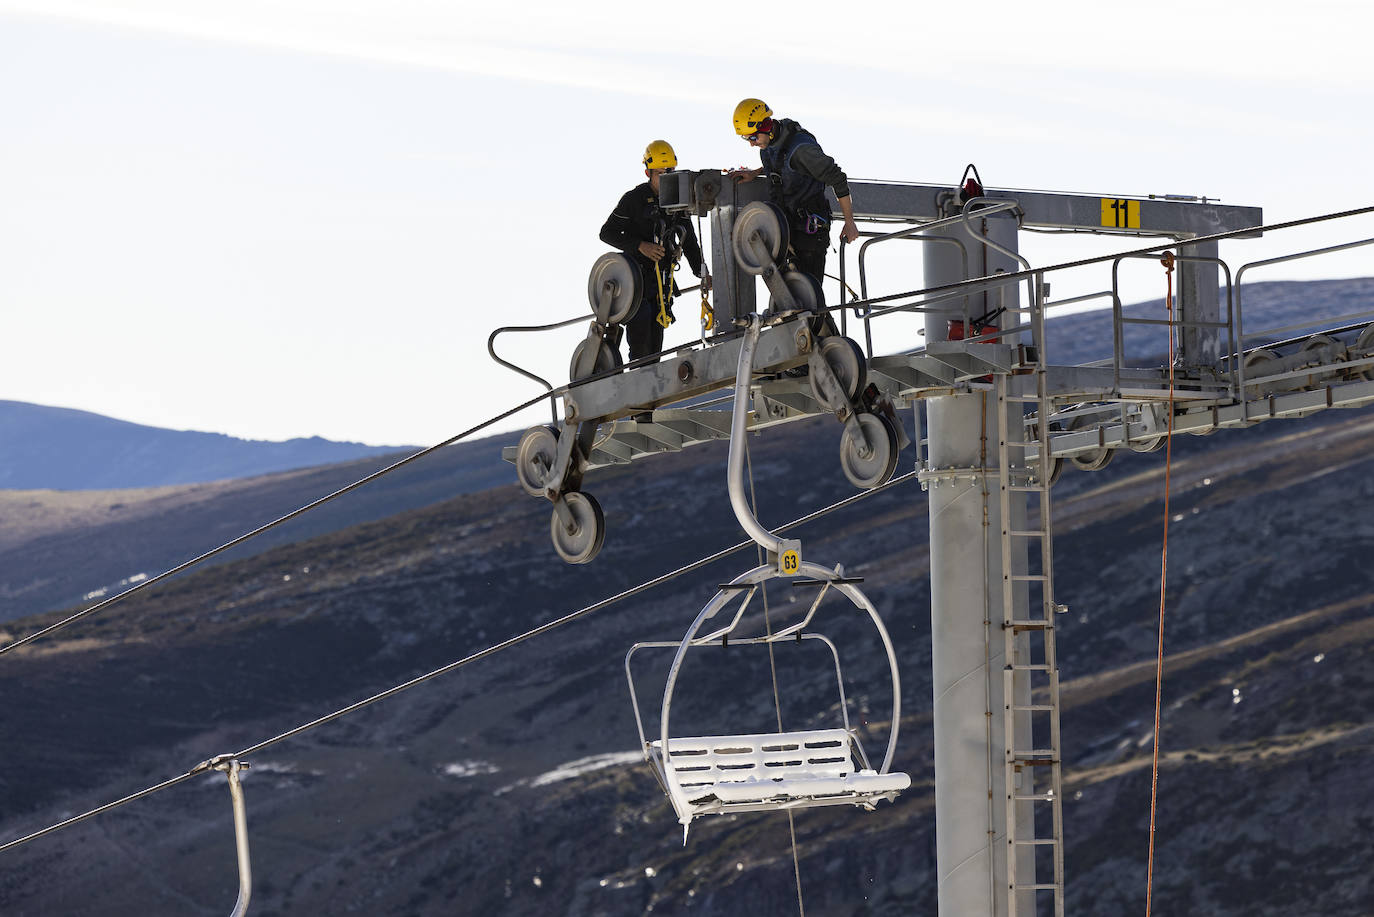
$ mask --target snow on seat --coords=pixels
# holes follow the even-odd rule
[[[670,766],[664,770],[675,791],[671,793],[684,825],[695,815],[728,811],[751,811],[848,803],[870,807],[881,798],[891,799],[911,784],[909,776],[902,773],[880,774],[870,769],[855,770],[849,734],[842,727],[789,733],[680,738],[669,739]],[[656,741],[652,746],[657,756],[661,743]]]

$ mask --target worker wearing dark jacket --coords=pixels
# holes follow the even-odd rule
[[[694,274],[702,278],[704,272],[701,248],[686,214],[665,212],[659,207],[659,176],[677,166],[676,154],[666,141],[656,140],[647,146],[643,160],[648,180],[624,194],[600,230],[600,239],[630,256],[640,267],[643,288],[639,307],[626,325],[630,361],[662,351],[664,329],[675,320],[670,309],[676,291],[672,272],[680,255],[685,254]],[[702,279],[709,292],[709,274]]]
[[[825,194],[825,187],[833,189],[844,220],[841,237],[851,243],[858,238],[846,175],[831,156],[826,155],[814,136],[794,120],[774,117],[770,108],[762,100],[750,98],[740,102],[735,109],[734,122],[736,133],[760,150],[761,168],[734,170],[731,175],[740,181],[748,181],[764,173],[770,179],[772,200],[784,210],[788,221],[790,241],[795,267],[823,284],[825,262],[830,240],[829,229],[832,212]]]

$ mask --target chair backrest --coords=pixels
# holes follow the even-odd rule
[[[790,733],[674,738],[669,740],[670,772],[682,787],[700,786],[726,781],[793,779],[803,777],[845,777],[854,771],[849,737],[843,727]]]

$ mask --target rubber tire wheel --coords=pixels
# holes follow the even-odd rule
[[[629,321],[638,307],[643,287],[643,278],[639,265],[622,252],[608,252],[599,257],[593,265],[588,280],[588,299],[598,322],[602,324],[622,324]],[[613,295],[606,287],[613,282],[616,288]]]
[[[604,340],[600,341],[595,363],[591,372],[578,376],[578,367],[589,339],[583,339],[576,347],[570,363],[570,382],[576,383],[592,376],[613,370],[624,365],[618,348],[613,348]]]
[[[899,438],[890,421],[881,414],[856,414],[856,418],[865,436],[873,445],[872,454],[866,459],[859,455],[857,446],[847,430],[842,437],[840,453],[841,467],[846,477],[855,487],[866,490],[882,485],[891,479],[897,467]]]
[[[773,263],[779,262],[788,247],[789,237],[786,216],[779,206],[767,201],[755,201],[743,208],[736,217],[732,228],[731,243],[737,265],[746,272],[756,276],[762,274],[769,265],[758,261],[752,246],[748,244],[749,236],[755,232],[759,233]]]
[[[852,403],[863,390],[867,382],[866,360],[859,345],[847,337],[830,336],[820,340],[818,356],[828,364],[840,385],[847,400]],[[838,409],[842,405],[830,405],[822,395],[816,374],[811,374],[810,378],[812,393],[816,400],[832,410]]]
[[[545,496],[554,462],[557,454],[558,429],[550,425],[534,426],[525,432],[518,443],[515,463],[518,481],[527,494],[536,497]]]
[[[558,511],[554,510],[551,521],[551,538],[555,550],[564,561],[570,564],[587,564],[596,557],[604,543],[606,526],[603,512],[599,504],[592,496],[579,492],[570,492],[562,495],[562,499],[573,517],[576,525],[576,531],[570,533],[561,525]]]

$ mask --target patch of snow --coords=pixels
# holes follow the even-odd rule
[[[441,769],[441,773],[449,777],[463,778],[499,772],[499,768],[488,762],[473,760],[464,760],[444,765]]]
[[[638,751],[631,751],[598,755],[579,759],[566,763],[555,769],[533,778],[530,782],[531,786],[538,787],[578,777],[602,769],[621,766],[635,763],[643,759],[643,754]]]

